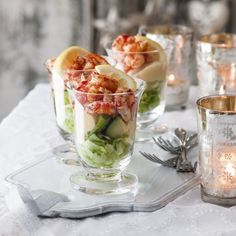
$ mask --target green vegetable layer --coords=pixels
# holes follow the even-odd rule
[[[79,153],[83,160],[88,164],[94,167],[98,167],[109,168],[113,166],[116,162],[125,157],[128,153],[130,145],[128,141],[128,138],[120,138],[112,139],[108,137],[101,135],[97,134],[93,134],[87,138],[88,139],[84,141],[84,143],[80,145],[79,149]]]
[[[74,132],[74,123],[73,114],[73,110],[70,100],[69,96],[68,91],[65,90],[64,93],[64,103],[65,107],[66,119],[64,121],[64,125],[67,132],[72,133]]]
[[[159,105],[160,101],[160,89],[158,89],[154,88],[156,89],[146,90],[145,90],[141,98],[138,110],[138,112],[142,113],[147,112],[153,109]]]

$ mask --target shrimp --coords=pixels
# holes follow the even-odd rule
[[[82,70],[85,66],[86,62],[86,58],[81,56],[77,56],[73,62],[69,69],[74,70]]]
[[[118,88],[116,92],[119,93],[123,93],[125,94],[120,94],[115,96],[114,102],[117,108],[117,111],[121,116],[124,121],[127,122],[132,118],[132,113],[133,107],[135,103],[135,97],[133,91],[129,89]]]
[[[84,81],[80,81],[76,89],[77,90],[83,92],[88,92],[89,88],[90,88],[89,84],[89,80],[82,80]]]
[[[112,48],[118,51],[122,51],[124,45],[126,41],[127,37],[126,35],[119,35],[114,41],[112,44]]]
[[[65,76],[65,80],[66,84],[68,82],[72,85],[74,85],[71,87],[78,87],[80,86],[80,82],[86,81],[90,81],[91,80],[91,76],[92,72],[90,71],[73,70],[69,71],[67,71]],[[87,91],[82,90],[85,92]]]
[[[117,59],[122,66],[123,64],[123,68],[124,72],[129,73],[127,72],[132,71],[138,69],[145,64],[146,60],[146,56],[141,53],[147,51],[148,43],[146,40],[140,40],[133,36],[123,35],[119,35],[114,41],[112,45],[112,49],[119,51],[117,57]],[[135,51],[136,52],[138,53],[136,55]]]
[[[98,91],[98,93],[100,88],[105,89],[113,93],[114,92],[117,90],[118,86],[118,81],[116,80],[101,74],[94,73],[91,80],[90,81],[90,85],[92,86],[96,86]]]
[[[127,55],[124,60],[124,62],[126,65],[126,66],[130,67],[131,71],[132,69],[136,69],[140,68],[145,62],[145,58],[144,55],[138,54],[134,54],[132,55]]]
[[[133,44],[127,44],[123,46],[123,51],[126,52],[138,52],[138,48],[136,43],[131,43]]]
[[[116,92],[117,93],[120,95],[115,95],[114,101],[117,107],[127,106],[126,105],[130,108],[135,102],[135,97],[132,91],[133,90],[121,88],[118,88]],[[125,94],[122,94],[123,93]]]
[[[89,62],[94,65],[94,67],[97,65],[108,64],[108,63],[104,58],[97,54],[91,53],[87,55],[87,58],[88,62]]]
[[[147,50],[148,42],[145,40],[139,40],[134,37],[136,36],[120,35],[114,41],[112,45],[112,48],[118,51],[131,52],[142,52]]]
[[[91,53],[85,56],[77,56],[70,67],[70,69],[75,70],[87,70],[94,69],[96,65],[107,64],[109,63],[102,57],[96,54]]]
[[[126,52],[142,52],[146,51],[148,43],[147,45],[147,41],[133,41],[135,42],[125,44],[123,47],[123,51]]]
[[[86,93],[87,94],[83,95],[87,97],[86,101],[88,102],[99,101],[113,102],[113,97],[109,94],[113,93],[117,90],[118,86],[118,81],[101,74],[99,74],[96,72],[90,72],[87,77],[86,75],[82,77],[81,78],[78,84],[77,89],[78,90]],[[84,98],[83,101],[85,101]]]
[[[113,103],[100,101],[96,101],[91,103],[86,106],[86,111],[91,114],[101,114],[112,115],[116,113],[116,107]]]

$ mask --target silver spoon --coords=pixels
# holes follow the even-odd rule
[[[186,130],[185,130],[181,128],[176,128],[174,132],[175,132],[175,134],[180,141],[182,146],[184,146],[186,141],[186,134],[187,134]]]

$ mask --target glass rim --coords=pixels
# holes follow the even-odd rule
[[[106,42],[104,45],[105,50],[107,50],[111,51],[115,53],[132,55],[137,54],[143,54],[141,55],[149,54],[160,53],[160,50],[157,49],[148,51],[138,52],[127,52],[118,50],[112,49],[112,41],[108,41],[110,42]]]
[[[193,30],[192,28],[185,25],[177,24],[156,24],[158,25],[154,25],[148,26],[149,25],[144,25],[140,27],[141,34],[142,34],[142,30],[144,30],[144,33],[149,34],[156,35],[173,36],[192,36],[193,32]],[[168,30],[170,31],[159,32],[158,30]],[[155,32],[155,30],[156,28],[157,30],[157,32]],[[174,32],[171,32],[172,31]]]
[[[226,95],[210,95],[199,98],[196,102],[196,103],[198,107],[199,108],[203,110],[208,111],[211,113],[218,114],[227,114],[236,115],[236,95],[230,95],[224,94]],[[233,100],[234,109],[228,110],[223,109],[223,110],[212,107],[207,106],[207,104],[210,105],[215,106],[209,103],[215,100],[216,101],[224,101],[225,103],[228,101],[230,105],[230,101],[228,100]],[[205,105],[203,104],[201,103],[205,103]]]
[[[236,48],[236,34],[230,33],[217,33],[213,34],[206,34],[201,36],[197,39],[197,43],[200,44],[212,45],[213,47],[220,48]],[[230,37],[232,43],[230,44],[226,43],[227,37],[229,38]]]
[[[95,67],[94,69],[84,69],[78,70],[80,69],[76,70],[78,69],[60,69],[56,68],[54,69],[60,72],[64,72],[65,73],[70,72],[74,73],[72,72],[80,72],[82,73],[89,72],[87,73],[91,72],[89,73],[95,72],[96,72],[96,71]],[[106,65],[108,64],[103,64]]]
[[[71,90],[76,94],[86,95],[99,96],[103,95],[112,96],[130,95],[131,95],[135,94],[134,95],[138,94],[144,90],[146,85],[146,82],[140,79],[135,78],[135,81],[139,83],[138,86],[137,90],[133,91],[132,90],[130,91],[114,93],[93,93],[76,90],[77,89],[73,88],[67,86],[67,89]]]
[[[46,59],[43,64],[45,66],[43,67],[47,67],[46,68],[51,70],[53,68],[49,68],[51,62],[56,60],[57,57],[51,57],[47,59]]]

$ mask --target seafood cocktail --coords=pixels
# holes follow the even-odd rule
[[[60,133],[65,140],[69,142],[69,144],[59,146],[54,149],[54,153],[58,156],[58,160],[69,164],[74,163],[70,160],[73,150],[73,137],[74,127],[73,112],[73,108],[69,92],[66,86],[67,81],[66,70],[89,70],[94,69],[96,65],[104,64],[108,64],[107,61],[100,56],[96,54],[91,53],[77,46],[73,46],[64,50],[57,58],[49,59],[46,64],[49,74],[50,81],[52,90],[55,114],[56,118],[56,122]],[[66,154],[69,152],[69,155]]]
[[[139,100],[144,88],[144,82],[139,80],[139,84],[131,77],[109,65],[98,65],[91,71],[68,71],[70,77],[76,76],[76,87],[73,83],[74,90],[73,91],[75,103],[75,146],[79,155],[80,161],[84,167],[84,171],[81,171],[71,176],[70,180],[74,188],[78,189],[85,192],[94,194],[115,193],[123,193],[131,190],[137,184],[137,177],[131,174],[121,174],[129,163],[133,148],[136,124],[136,119]]]
[[[112,43],[107,45],[106,49],[109,57],[111,57],[115,62],[117,68],[134,77],[142,80],[146,82],[146,88],[142,96],[139,107],[138,112],[138,125],[145,127],[157,120],[160,115],[164,112],[165,105],[164,98],[164,90],[166,79],[166,71],[167,63],[166,56],[162,47],[157,43],[143,36],[138,35],[134,36],[124,35],[119,35]]]

